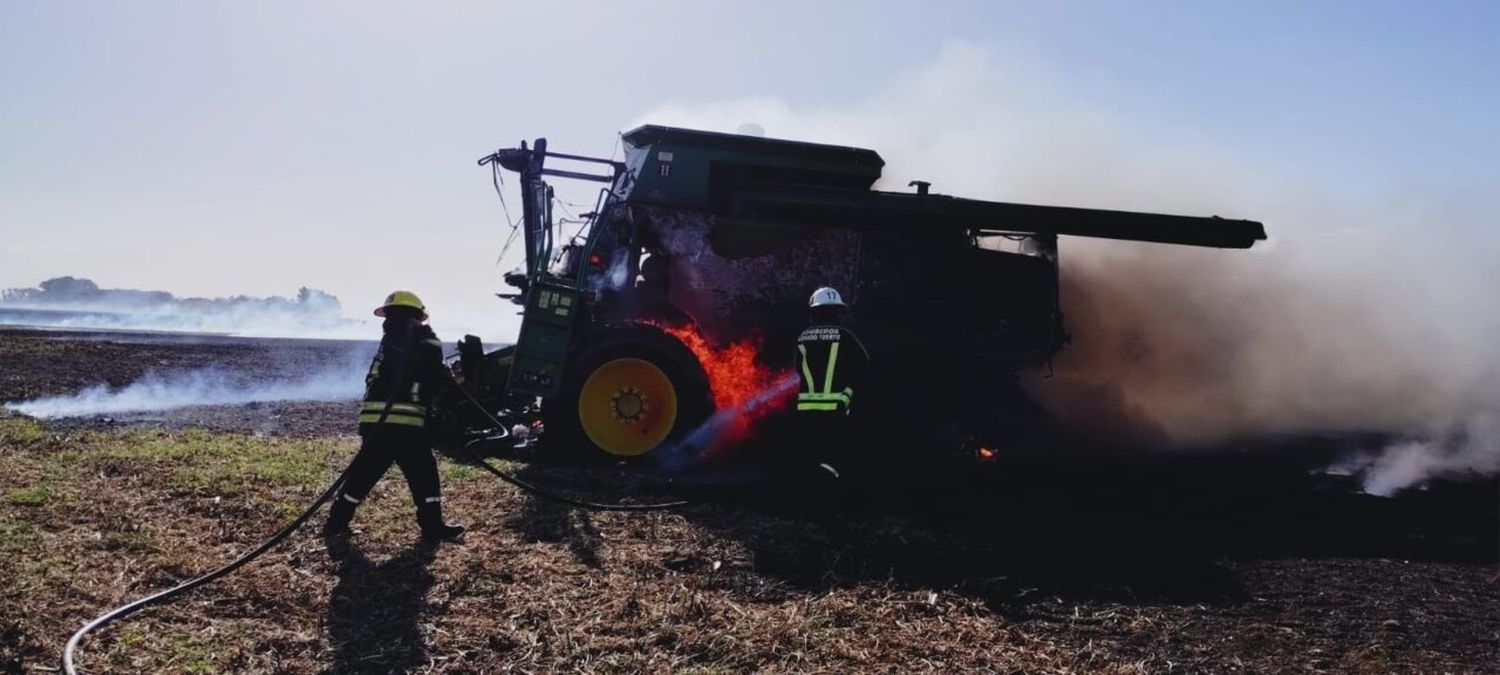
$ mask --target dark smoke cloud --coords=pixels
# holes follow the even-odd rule
[[[1444,433],[1496,408],[1500,384],[1497,310],[1485,298],[1485,269],[1445,251],[1450,245],[1390,237],[1387,230],[1351,231],[1330,236],[1302,236],[1289,218],[1280,245],[1250,254],[1095,242],[1067,242],[1072,255],[1064,261],[1064,305],[1076,341],[1058,357],[1058,376],[1044,389],[1058,415],[1114,432],[1136,433],[1143,439],[1189,444],[1266,432],[1353,430],[1414,434]]]
[[[1488,275],[1465,257],[1371,232],[1363,242],[1323,240],[1346,248],[1334,255],[1297,236],[1265,254],[1227,257],[1221,252],[1137,246],[1074,244],[1075,254],[1063,270],[1063,301],[1075,342],[1058,357],[1056,377],[1031,384],[1063,426],[1109,440],[1148,446],[1191,446],[1259,436],[1303,432],[1387,432],[1394,439],[1378,454],[1345,458],[1339,471],[1362,475],[1370,492],[1385,495],[1441,476],[1492,475],[1500,470],[1500,369],[1500,323],[1494,303],[1486,302]]]

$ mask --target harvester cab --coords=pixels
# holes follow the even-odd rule
[[[547,152],[547,139],[537,139],[530,148],[524,142],[517,148],[501,150],[479,161],[481,165],[492,164],[495,171],[506,170],[519,174],[522,200],[520,228],[525,255],[524,272],[506,275],[505,281],[518,289],[523,312],[522,331],[514,352],[514,361],[506,385],[511,393],[544,397],[552,395],[560,384],[564,366],[593,266],[580,264],[586,257],[598,261],[598,256],[590,256],[599,230],[591,226],[583,243],[568,242],[558,252],[553,209],[555,201],[554,188],[544,180],[548,175],[614,185],[624,166],[610,160]],[[604,166],[608,173],[593,173],[547,167],[548,157]],[[609,206],[610,189],[601,190],[599,207],[589,216],[590,226],[598,222],[600,213]]]
[[[685,325],[698,343],[719,347],[755,339],[765,368],[789,367],[791,346],[805,319],[805,298],[813,287],[834,286],[848,299],[889,391],[904,392],[882,403],[981,435],[1017,400],[1015,372],[1046,363],[1068,342],[1058,298],[1058,236],[1065,235],[1227,248],[1247,248],[1266,236],[1258,222],[980,201],[937,194],[921,181],[912,193],[874,190],[885,162],[872,150],[648,125],[623,134],[623,161],[550,152],[545,138],[481,158],[494,171],[498,190],[505,171],[519,175],[525,268],[506,276],[524,315],[516,345],[485,355],[472,344],[463,367],[473,391],[499,408],[539,401],[549,449],[617,457],[639,456],[698,426],[714,410],[714,386],[698,354],[680,339]],[[579,237],[564,244],[552,211],[557,199],[547,177],[600,183],[595,209],[584,215]]]

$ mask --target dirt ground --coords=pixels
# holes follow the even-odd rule
[[[1500,521],[1495,481],[1437,485],[1390,500],[1359,494],[1338,477],[1310,475],[1299,458],[1320,448],[1276,440],[1211,457],[1079,458],[989,464],[958,475],[930,476],[853,491],[835,507],[797,495],[698,487],[692,494],[713,499],[679,511],[642,514],[586,512],[525,495],[466,464],[441,460],[449,513],[472,528],[464,543],[430,551],[418,548],[405,486],[392,474],[361,510],[351,551],[331,551],[307,530],[247,568],[170,606],[149,609],[84,642],[80,662],[86,672],[1367,672],[1500,672]],[[337,474],[357,446],[345,403],[290,403],[196,409],[126,418],[39,421],[0,416],[0,672],[53,670],[66,637],[86,620],[116,605],[220,565],[285,524]],[[101,381],[121,386],[155,370],[206,366],[261,368],[277,378],[348,347],[323,343],[80,336],[0,332],[0,401],[67,393]],[[621,496],[611,486],[641,481],[629,468],[505,463],[533,481],[607,500]]]

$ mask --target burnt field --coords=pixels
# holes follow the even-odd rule
[[[441,460],[450,515],[471,528],[465,542],[428,553],[418,549],[405,486],[392,474],[360,513],[352,552],[332,557],[311,527],[243,571],[167,607],[149,609],[84,642],[81,659],[86,672],[1174,672],[1500,672],[1500,567],[1496,566],[1499,493],[1494,480],[1437,484],[1388,499],[1361,494],[1350,480],[1314,472],[1358,437],[1266,439],[1196,454],[1125,456],[1074,452],[930,473],[914,448],[903,479],[864,487],[833,508],[758,489],[693,491],[707,500],[673,513],[592,513],[533,498],[457,461]],[[218,566],[292,519],[337,473],[356,448],[350,401],[326,400],[192,406],[166,411],[111,412],[40,421],[10,413],[0,417],[0,670],[25,673],[53,668],[67,635],[101,611]],[[358,379],[369,344],[166,336],[0,332],[0,402],[70,394],[100,383],[123,389],[146,378],[217,369],[240,383],[274,383],[352,362]],[[548,486],[608,502],[644,480],[619,466],[585,469],[508,460],[507,467]]]
[[[187,390],[187,405],[166,410],[108,410],[55,419],[49,426],[57,430],[106,429],[115,427],[147,425],[162,428],[197,428],[258,434],[295,435],[355,434],[356,429],[349,402],[358,399],[364,372],[376,345],[372,342],[242,338],[222,336],[145,332],[86,332],[36,331],[0,328],[0,403],[69,395],[95,388],[116,392],[133,384],[159,382],[161,388]],[[299,399],[310,393],[316,398],[345,400],[269,400],[240,404],[196,404],[226,390],[251,392],[278,382],[305,382],[311,379],[334,380],[325,386],[287,394]],[[213,387],[193,378],[204,373],[211,375]],[[320,396],[330,389],[335,393],[347,392],[347,396]],[[160,392],[147,390],[142,398],[155,398]]]

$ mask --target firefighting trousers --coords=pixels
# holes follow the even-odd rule
[[[432,453],[430,435],[424,429],[387,426],[370,430],[365,434],[360,449],[353,460],[344,484],[335,500],[334,508],[352,515],[353,508],[366,498],[375,485],[394,463],[399,466],[408,486],[420,519],[426,520],[429,513],[440,513],[441,496],[436,461]]]

